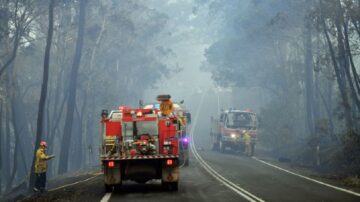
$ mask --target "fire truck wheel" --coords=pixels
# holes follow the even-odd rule
[[[162,186],[164,190],[169,191],[177,191],[178,189],[178,182],[163,182],[162,180]]]
[[[225,147],[224,143],[220,140],[219,145],[219,149],[221,153],[224,153],[225,149]]]
[[[116,192],[120,192],[121,190],[122,185],[121,184],[118,184],[114,185],[114,191]]]
[[[217,143],[213,143],[212,146],[212,150],[214,151],[218,151],[219,149],[219,145]]]
[[[105,192],[112,192],[112,187],[113,189],[112,185],[104,184]]]
[[[186,159],[184,163],[185,168],[186,167],[189,166],[189,159]]]
[[[178,182],[172,182],[171,185],[171,190],[174,191],[178,191]]]

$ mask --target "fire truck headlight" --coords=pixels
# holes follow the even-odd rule
[[[231,134],[231,136],[230,134],[231,138],[236,138],[236,134]]]

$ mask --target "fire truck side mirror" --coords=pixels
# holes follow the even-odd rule
[[[104,118],[106,118],[108,115],[108,110],[104,109],[103,109],[101,113],[101,117]]]

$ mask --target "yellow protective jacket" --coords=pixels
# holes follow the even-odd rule
[[[162,101],[160,105],[160,110],[162,114],[162,115],[167,116],[171,114],[173,110],[173,103],[169,100],[167,101]]]
[[[45,154],[45,149],[43,148],[39,148],[36,152],[35,169],[35,173],[43,173],[47,171],[47,162],[45,162],[51,158]]]
[[[249,132],[245,132],[243,135],[243,140],[245,144],[250,144],[251,142],[251,137]]]

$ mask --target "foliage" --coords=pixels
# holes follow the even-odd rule
[[[358,122],[360,106],[359,98],[360,94],[358,69],[360,37],[359,26],[360,19],[358,13],[360,6],[358,1],[349,0],[311,1],[307,0],[297,1],[237,1],[206,1],[201,4],[208,6],[210,10],[209,16],[216,16],[220,20],[218,40],[209,47],[206,52],[207,66],[206,70],[212,72],[212,77],[219,86],[238,88],[260,87],[270,93],[269,102],[260,112],[260,141],[265,143],[273,149],[277,157],[282,156],[307,164],[315,165],[316,147],[320,145],[322,150],[327,150],[328,155],[324,155],[324,159],[330,158],[338,163],[343,160],[336,160],[338,154],[342,151],[347,158],[342,158],[346,163],[346,167],[353,171],[358,172],[356,166],[360,165],[359,157],[356,153],[359,142],[353,140],[349,142],[345,141],[341,142],[338,137],[349,137],[343,131],[360,131]],[[329,160],[323,163],[329,165]]]
[[[137,104],[137,100],[142,96],[143,92],[168,76],[169,68],[163,61],[169,51],[166,46],[161,47],[165,52],[158,51],[160,46],[156,43],[167,22],[168,17],[154,9],[149,9],[144,2],[107,0],[101,1],[88,0],[84,42],[77,86],[70,86],[77,89],[73,134],[70,146],[69,169],[72,170],[98,163],[97,155],[98,129],[98,113],[104,108],[115,108],[122,104]],[[5,113],[0,114],[0,127],[5,133],[5,128],[9,128],[8,138],[3,136],[1,148],[9,151],[2,154],[2,164],[7,158],[11,163],[1,169],[1,176],[0,193],[3,187],[7,190],[24,179],[29,172],[31,156],[34,145],[29,143],[35,140],[36,118],[42,81],[41,71],[44,59],[45,40],[47,36],[48,16],[48,1],[25,1],[16,0],[12,1],[0,1],[0,70],[0,98],[3,102],[3,112],[7,107],[12,115]],[[62,139],[65,121],[65,113],[68,106],[67,100],[69,85],[70,71],[74,53],[79,14],[79,1],[68,0],[56,2],[54,13],[54,34],[52,42],[48,94],[46,104],[42,139],[48,140],[50,152],[58,156],[63,145],[57,144]],[[56,174],[60,159],[56,159],[50,163],[49,177]],[[12,116],[20,111],[24,114],[20,117],[22,125],[15,125]],[[22,139],[16,140],[14,131],[21,131]],[[16,164],[24,165],[16,170]],[[27,145],[24,148],[18,145]],[[4,145],[5,139],[9,141]]]

